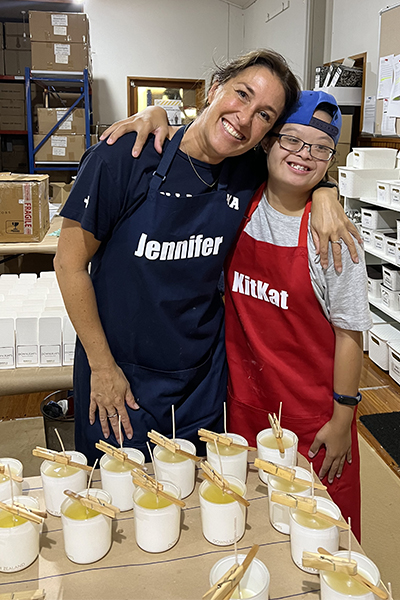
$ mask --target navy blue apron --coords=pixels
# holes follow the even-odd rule
[[[216,190],[190,197],[178,197],[168,193],[167,174],[177,152],[184,132],[183,127],[172,138],[158,167],[151,177],[146,200],[116,226],[96,268],[91,274],[101,319],[113,356],[127,378],[140,409],[135,411],[126,406],[134,431],[132,440],[125,439],[124,444],[138,448],[147,454],[147,434],[152,428],[168,436],[172,432],[171,405],[175,404],[176,436],[190,440],[203,450],[196,433],[199,427],[221,431],[222,403],[226,400],[227,372],[224,342],[224,310],[217,284],[225,257],[235,237],[249,197],[238,208],[238,199],[228,195],[229,160],[224,162]],[[76,349],[74,379],[76,438],[76,448],[87,456],[90,464],[99,454],[93,445],[103,437],[98,417],[93,425],[89,424],[90,371],[84,350],[78,340]],[[112,444],[118,444],[112,432],[108,440]]]

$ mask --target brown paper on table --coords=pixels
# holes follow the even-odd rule
[[[39,559],[22,572],[9,574],[0,573],[0,593],[15,592],[28,589],[46,589],[46,599],[51,600],[76,600],[81,597],[87,600],[132,600],[133,596],[141,600],[199,600],[209,587],[209,574],[213,565],[224,556],[233,554],[235,548],[215,546],[206,541],[201,532],[198,490],[201,478],[197,476],[196,489],[185,501],[187,505],[182,511],[183,524],[180,538],[177,544],[167,552],[158,554],[147,553],[138,548],[135,541],[133,511],[128,511],[120,514],[113,522],[113,544],[108,554],[97,563],[86,565],[73,564],[65,555],[60,519],[49,515],[41,539],[41,549]],[[247,511],[247,524],[244,537],[237,543],[239,554],[247,554],[253,544],[257,543],[260,547],[256,557],[268,567],[271,575],[270,598],[285,598],[296,594],[296,600],[310,600],[311,596],[308,592],[319,589],[319,576],[304,573],[294,565],[291,559],[289,537],[276,531],[269,523],[268,512],[267,486],[260,481],[256,472],[252,470],[249,474],[246,495],[251,504]],[[39,498],[41,509],[44,505],[40,476],[25,480],[31,489],[28,494]],[[96,469],[93,483],[94,487],[100,487],[100,474]],[[310,469],[306,459],[299,455],[299,465]],[[341,534],[342,546],[347,547],[347,533]],[[352,550],[359,551],[360,547],[353,537]],[[327,497],[325,491],[318,494]],[[148,465],[151,473],[152,466]]]

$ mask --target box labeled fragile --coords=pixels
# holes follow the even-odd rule
[[[380,168],[387,169],[394,169],[396,166],[397,150],[392,148],[378,148],[369,147],[365,148],[353,148],[353,166],[358,169],[376,169]]]
[[[361,220],[362,226],[372,229],[394,228],[398,225],[396,222],[399,216],[398,213],[389,209],[382,208],[380,209],[373,209],[362,207],[361,210]]]
[[[385,169],[381,168],[367,169],[361,169],[351,166],[339,167],[338,166],[339,178],[339,190],[341,195],[351,198],[376,198],[377,191],[376,186],[377,181],[386,179],[395,180],[400,179],[400,173],[398,169]]]
[[[38,242],[42,240],[49,227],[49,209],[48,205],[49,193],[49,175],[32,175],[5,173],[0,173],[0,242]]]

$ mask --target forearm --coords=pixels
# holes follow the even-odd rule
[[[68,314],[87,355],[90,367],[94,371],[107,368],[114,364],[113,358],[100,320],[94,289],[88,272],[84,269],[75,270],[55,259],[55,268],[60,288]]]
[[[357,396],[362,366],[362,333],[360,332],[341,329],[334,327],[336,339],[334,363],[334,391],[338,394],[353,396]]]

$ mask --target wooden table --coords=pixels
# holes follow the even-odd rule
[[[183,511],[183,523],[180,539],[174,548],[162,554],[150,554],[143,551],[136,545],[134,534],[133,511],[121,513],[113,523],[113,543],[110,551],[103,559],[94,564],[84,565],[75,564],[68,560],[63,550],[63,538],[60,519],[49,516],[42,529],[40,556],[32,565],[23,571],[12,574],[0,574],[0,594],[45,588],[46,600],[199,600],[209,588],[209,574],[212,566],[221,558],[233,553],[233,547],[217,547],[206,541],[201,532],[198,490],[200,480],[198,476],[195,490],[189,498],[185,499],[186,507]],[[271,600],[281,600],[289,598],[315,600],[319,590],[319,577],[305,573],[296,567],[291,559],[289,537],[277,532],[269,523],[268,510],[267,487],[259,480],[257,470],[250,465],[246,496],[250,503],[248,511],[245,535],[238,543],[238,551],[247,553],[254,543],[261,545],[257,557],[268,567],[271,577],[269,595]],[[40,476],[26,479],[25,492],[40,499],[41,507],[44,507]],[[299,466],[308,466],[307,460],[299,455]],[[97,470],[94,477],[96,487],[100,485],[100,477]],[[347,534],[341,536],[342,547],[346,547]],[[359,546],[354,538],[352,549],[356,550]]]

